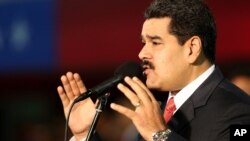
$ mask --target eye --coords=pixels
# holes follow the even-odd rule
[[[143,47],[144,47],[146,43],[144,42],[146,41],[142,41],[141,43]]]
[[[152,42],[152,43],[154,46],[159,45],[162,43],[156,42]]]

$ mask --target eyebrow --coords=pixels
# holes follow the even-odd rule
[[[152,36],[150,35],[146,35],[146,39],[147,38],[151,40],[162,40],[162,38],[161,37],[156,35]],[[141,39],[145,39],[144,38],[141,34]]]

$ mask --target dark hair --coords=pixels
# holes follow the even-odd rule
[[[189,39],[193,36],[199,36],[201,40],[202,44],[203,52],[210,62],[215,62],[215,57],[216,35],[216,26],[214,18],[210,10],[206,4],[201,0],[154,0],[145,12],[144,19],[159,18],[168,17],[172,19],[169,26],[169,32],[173,35],[177,37],[179,43],[182,45]]]

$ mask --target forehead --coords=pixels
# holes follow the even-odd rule
[[[150,35],[155,36],[153,35],[163,36],[167,34],[169,34],[168,28],[170,23],[171,19],[167,17],[163,17],[165,18],[154,18],[145,20],[145,21],[142,28],[142,33],[141,33],[144,38],[146,35]]]

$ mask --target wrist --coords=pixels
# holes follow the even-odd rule
[[[172,131],[170,129],[166,129],[161,131],[155,132],[153,133],[152,136],[151,140],[154,141],[166,141],[171,133]]]

